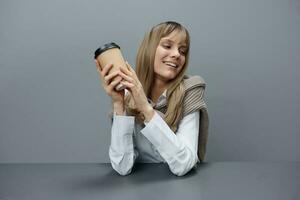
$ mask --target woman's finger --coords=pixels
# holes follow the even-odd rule
[[[119,75],[119,71],[114,71],[116,72],[113,72],[104,77],[104,81],[107,83],[109,83],[111,79],[118,75]]]
[[[111,92],[122,80],[122,78],[120,77],[118,77],[112,81],[108,86],[108,88]]]
[[[127,62],[125,62],[129,70],[128,70],[130,74],[131,72],[136,79],[137,77],[137,76],[134,69],[132,68],[130,64],[126,61]]]
[[[96,67],[97,71],[100,73],[101,73],[101,69],[100,65],[96,59],[94,60]]]
[[[112,67],[114,65],[110,63],[109,63],[110,64],[106,64],[101,71],[101,74],[104,78]]]
[[[126,61],[126,65],[127,65],[130,72],[135,72],[131,66],[128,62],[129,61]]]
[[[125,72],[120,71],[118,74],[123,78],[129,82],[133,83],[131,82],[133,82],[133,78],[132,78],[124,73]]]
[[[132,69],[131,65],[127,62],[129,61],[125,61],[126,64],[128,69],[130,69],[128,70]]]
[[[100,65],[96,59],[94,59],[94,61],[96,65],[96,67],[97,67],[101,69],[100,66]]]
[[[120,71],[121,71],[125,73],[126,75],[130,75],[131,77],[132,74],[129,69],[122,67],[121,66]]]
[[[131,88],[134,87],[134,84],[127,81],[122,80],[121,83],[122,84],[126,86],[127,88]]]

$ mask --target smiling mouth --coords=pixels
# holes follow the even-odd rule
[[[173,68],[177,68],[179,66],[176,64],[171,62],[163,61],[164,64],[169,66]]]

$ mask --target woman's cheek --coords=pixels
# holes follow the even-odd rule
[[[181,61],[181,67],[183,67],[185,63],[185,57],[183,57]]]

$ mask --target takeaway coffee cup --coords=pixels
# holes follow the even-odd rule
[[[101,68],[105,66],[106,64],[111,63],[113,64],[113,66],[110,70],[109,73],[111,73],[120,69],[121,67],[126,68],[127,68],[126,64],[121,52],[120,48],[117,44],[112,42],[113,43],[109,43],[105,44],[97,49],[95,52],[94,58],[99,62]],[[119,83],[115,88],[118,91],[120,91],[126,88],[123,84]]]

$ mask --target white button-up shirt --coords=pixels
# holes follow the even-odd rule
[[[114,114],[111,132],[111,144],[109,150],[109,156],[113,169],[122,175],[126,175],[130,173],[135,162],[150,163],[158,163],[162,162],[167,163],[172,173],[179,176],[186,174],[190,169],[194,167],[198,161],[197,153],[199,128],[199,110],[184,117],[180,122],[176,134],[173,132],[159,114],[155,112],[153,117],[148,123],[144,122],[145,127],[135,122],[135,116],[118,115]],[[165,101],[166,101],[166,90],[159,98],[156,107]]]

